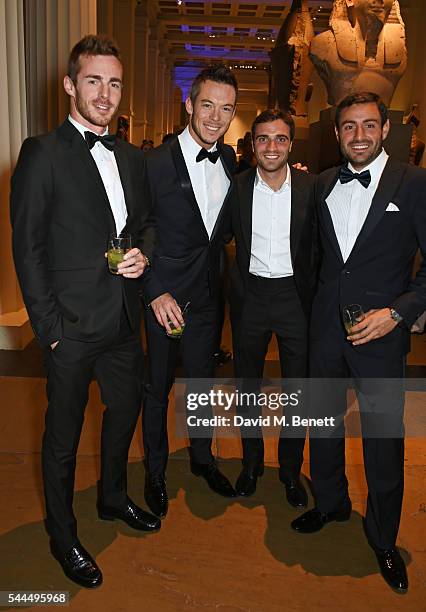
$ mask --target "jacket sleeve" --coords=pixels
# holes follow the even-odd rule
[[[143,171],[143,177],[142,196],[144,200],[147,213],[144,219],[141,230],[141,250],[148,258],[151,264],[144,272],[141,278],[142,284],[142,295],[144,302],[148,305],[156,298],[168,291],[162,283],[155,271],[152,265],[155,251],[158,227],[155,212],[155,203],[150,186],[147,163],[145,161]]]
[[[410,192],[415,200],[414,205],[412,218],[413,230],[416,236],[417,244],[422,256],[422,262],[418,271],[415,277],[410,283],[406,292],[396,298],[390,306],[396,310],[404,319],[404,324],[410,328],[421,314],[426,310],[426,170],[415,168],[411,169],[416,173],[417,179],[410,186]]]
[[[13,255],[18,278],[29,317],[37,340],[45,347],[62,337],[62,316],[57,304],[49,276],[47,245],[51,214],[54,198],[54,186],[51,161],[38,138],[29,138],[23,144],[11,182],[10,210],[11,214]]]

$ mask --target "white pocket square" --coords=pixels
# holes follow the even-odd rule
[[[386,212],[399,212],[400,210],[393,202],[389,203],[386,209]]]

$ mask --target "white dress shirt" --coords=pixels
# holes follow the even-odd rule
[[[383,150],[376,159],[361,171],[369,170],[371,175],[370,185],[366,188],[356,179],[343,185],[339,180],[326,200],[332,219],[336,235],[343,259],[346,263],[367,216],[380,179],[388,159],[387,153]],[[348,168],[353,172],[359,172],[349,163]]]
[[[201,149],[200,145],[192,138],[188,126],[178,137],[183,155],[188,171],[195,196],[205,227],[210,238],[228,190],[230,182],[225,172],[220,157],[215,164],[207,159],[197,162],[196,158]],[[216,151],[216,144],[208,151]]]
[[[291,172],[287,164],[287,175],[285,181],[278,191],[274,191],[261,177],[257,169],[256,173],[253,196],[251,253],[249,272],[255,275],[270,278],[279,278],[293,275],[290,247],[291,195]]]
[[[127,211],[124,193],[114,152],[107,149],[103,144],[98,141],[90,150],[99,172],[106,191],[115,222],[117,234],[120,234],[126,224],[127,216]],[[69,116],[68,119],[81,134],[83,138],[85,132],[90,130]],[[108,133],[108,129],[101,135],[103,136]]]

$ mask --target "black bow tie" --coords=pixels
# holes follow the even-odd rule
[[[347,166],[343,166],[340,170],[339,178],[341,183],[344,184],[348,183],[355,179],[359,181],[364,188],[368,188],[371,181],[371,175],[369,170],[366,170],[360,173],[353,173]]]
[[[202,148],[199,152],[196,157],[196,162],[199,162],[207,158],[211,162],[215,164],[218,159],[221,153],[217,150],[212,152],[208,151],[204,148]]]
[[[112,151],[114,149],[116,142],[116,136],[108,134],[104,136],[100,136],[90,131],[85,131],[84,135],[87,144],[90,150],[94,146],[97,141],[101,142],[103,146],[105,146],[108,150]]]

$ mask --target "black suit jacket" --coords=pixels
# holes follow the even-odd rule
[[[107,250],[109,234],[115,231],[115,223],[103,183],[92,156],[82,136],[69,121],[65,121],[59,128],[45,135],[29,138],[23,144],[11,184],[11,218],[13,230],[13,249],[16,269],[28,313],[36,336],[42,345],[47,346],[64,336],[84,341],[106,340],[117,332],[124,301],[132,328],[137,329],[140,320],[139,281],[110,274],[104,254]],[[134,247],[140,244],[142,227],[147,211],[142,200],[143,155],[138,148],[118,139],[115,154],[123,187],[128,214],[125,231],[131,233]]]
[[[353,303],[361,304],[365,312],[374,308],[394,307],[404,318],[404,322],[384,337],[354,348],[361,353],[380,354],[391,351],[402,355],[409,351],[410,327],[426,307],[426,170],[398,162],[389,158],[383,173],[367,217],[350,255],[344,264],[326,201],[338,179],[340,168],[333,168],[323,172],[317,179],[317,201],[322,253],[318,291],[314,299],[311,332],[311,339],[326,341],[331,329],[340,323],[342,306]],[[423,262],[414,281],[411,277],[414,257],[418,247],[422,250]],[[391,202],[398,208],[399,212],[386,210]]]
[[[218,144],[222,164],[231,183],[210,239],[204,225],[178,139],[175,138],[146,154],[145,197],[150,202],[151,214],[146,226],[144,249],[152,262],[148,273],[144,275],[142,284],[144,298],[147,304],[163,293],[168,292],[180,303],[191,302],[191,308],[204,306],[211,297],[216,298],[220,289],[220,253],[224,240],[224,231],[229,225],[229,195],[231,191],[232,177],[235,165],[235,155],[231,146]]]
[[[305,315],[309,319],[312,300],[316,285],[317,269],[317,227],[315,211],[315,176],[291,167],[291,211],[290,234],[290,248],[295,284]],[[255,167],[235,176],[235,185],[232,201],[232,227],[235,238],[236,248],[236,260],[231,273],[231,302],[233,317],[239,317],[245,295],[249,271],[251,251],[253,194],[256,171]]]

